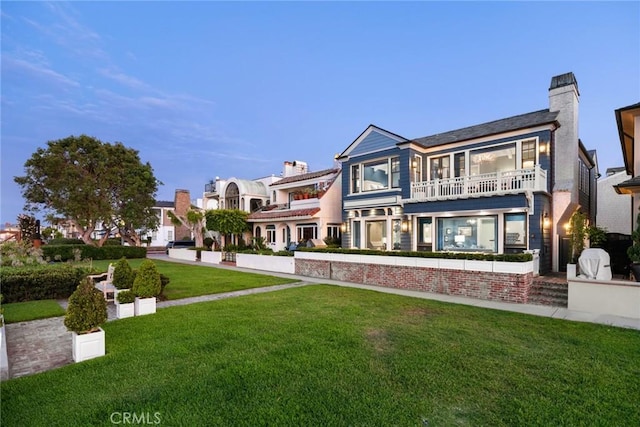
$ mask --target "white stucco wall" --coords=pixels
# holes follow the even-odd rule
[[[631,220],[631,207],[632,203],[631,196],[626,194],[619,194],[614,190],[613,186],[632,178],[623,171],[609,176],[600,178],[597,183],[597,207],[596,224],[600,227],[606,228],[608,232],[626,234],[630,234],[634,225]]]

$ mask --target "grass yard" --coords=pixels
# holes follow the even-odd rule
[[[4,310],[4,317],[5,323],[14,323],[26,321],[61,316],[65,316],[65,310],[58,304],[56,300],[51,299],[49,300],[43,300],[3,304],[1,305]]]
[[[219,293],[276,285],[293,282],[294,280],[261,274],[248,273],[212,267],[200,266],[157,260],[153,260],[157,267],[159,272],[169,277],[170,282],[165,289],[164,294],[169,300]],[[93,266],[101,271],[106,271],[110,262],[114,263],[118,260],[93,261]],[[127,260],[133,269],[137,269],[142,261],[142,259]]]
[[[6,381],[1,384],[2,426],[64,426],[111,425],[126,412],[167,426],[350,425],[450,426],[455,425],[525,426],[540,425],[640,425],[640,381],[640,335],[638,331],[455,305],[355,289],[316,285],[270,293],[162,309],[152,315],[107,322],[107,356],[37,375]]]

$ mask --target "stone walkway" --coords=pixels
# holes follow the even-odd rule
[[[9,324],[5,326],[6,341],[9,366],[8,372],[3,370],[1,379],[16,378],[58,368],[73,363],[71,348],[72,344],[72,335],[63,324],[64,316],[45,319]],[[302,281],[294,283],[265,287],[182,299],[158,302],[157,309],[173,306],[183,305],[260,293],[270,292],[297,287],[311,285],[311,282]],[[107,305],[108,321],[116,319],[116,307],[112,302]],[[59,300],[60,305],[66,309],[68,300]]]

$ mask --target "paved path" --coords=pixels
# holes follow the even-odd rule
[[[260,271],[229,266],[171,259],[165,255],[149,256],[149,258],[217,268],[223,268],[254,273],[261,273],[298,280],[294,283],[183,299],[159,302],[157,308],[195,303],[264,292],[268,292],[320,283],[371,290],[418,298],[428,299],[492,309],[516,312],[533,315],[575,321],[597,323],[640,330],[640,320],[573,311],[565,308],[537,305],[507,303],[433,293],[388,288],[322,279],[317,281],[307,277],[289,274]],[[7,350],[10,367],[8,377],[13,378],[45,371],[72,363],[71,350],[71,333],[67,331],[63,324],[63,317],[54,318],[6,325]],[[108,320],[115,319],[115,305],[111,303],[108,307]],[[60,302],[66,309],[66,300]],[[8,375],[3,372],[2,380]]]
[[[56,317],[46,319],[9,324],[5,327],[7,351],[9,366],[8,372],[2,372],[2,380],[9,378],[15,378],[42,372],[64,366],[73,363],[71,350],[72,342],[72,336],[63,323],[64,317]],[[161,308],[229,298],[252,294],[263,293],[304,286],[312,284],[311,282],[302,281],[294,283],[258,288],[182,299],[158,302],[157,308]],[[116,306],[110,302],[107,306],[108,321],[116,319]],[[59,300],[60,305],[66,309],[68,300]]]

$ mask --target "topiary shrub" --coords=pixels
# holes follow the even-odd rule
[[[102,293],[95,289],[92,282],[89,278],[85,278],[78,286],[76,290],[70,296],[66,315],[64,321],[65,326],[70,330],[79,334],[84,333],[95,332],[101,324],[107,320],[107,305]]]
[[[113,285],[118,289],[130,289],[133,284],[135,276],[133,271],[126,258],[122,257],[121,259],[117,261],[115,265],[115,269],[113,275]]]
[[[149,298],[158,296],[161,291],[161,279],[154,262],[146,258],[140,265],[133,283],[132,290],[137,297],[144,298]]]
[[[124,290],[126,291],[119,292],[117,296],[117,301],[121,304],[126,304],[133,303],[135,300],[135,295],[132,291],[128,290]]]

